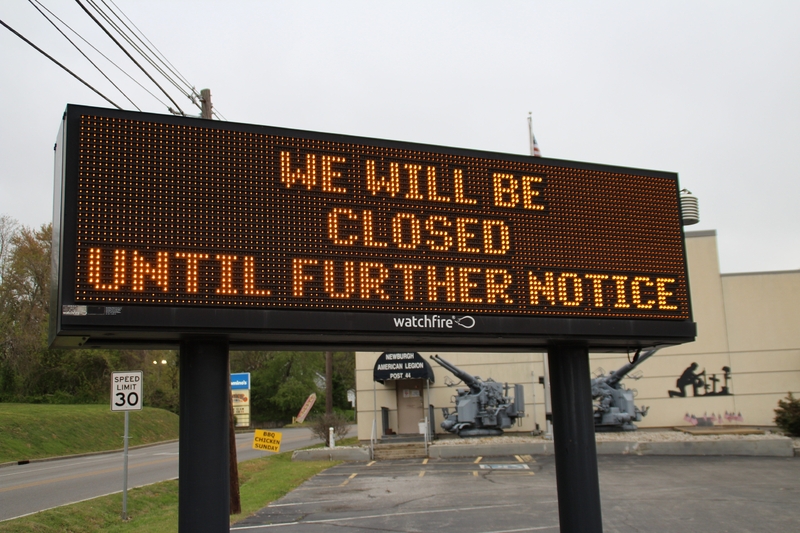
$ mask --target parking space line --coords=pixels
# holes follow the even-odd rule
[[[429,459],[430,458],[425,458],[422,463],[424,465],[426,465],[428,463]]]
[[[422,478],[425,474],[425,470],[421,470],[418,477]]]
[[[236,527],[231,527],[229,531],[253,530],[302,524],[318,524],[344,522],[350,522],[360,520],[380,518],[389,518],[399,516],[406,516],[432,514],[455,512],[467,512],[513,507],[519,507],[524,504],[502,504],[500,505],[474,506],[459,508],[453,508],[387,513],[370,515],[313,520],[305,520],[301,522],[292,522]],[[504,532],[499,531],[494,533],[512,533],[512,531]],[[557,526],[550,526],[546,528],[559,527]],[[526,531],[524,529],[517,531]],[[527,529],[531,531],[536,529]]]
[[[473,463],[473,464],[477,464],[478,463],[482,460],[482,456],[478,456]]]
[[[267,506],[268,508],[285,507],[293,506],[308,505],[324,503],[346,501],[344,500],[315,500],[313,501],[278,504],[270,504]]]
[[[341,487],[347,485],[349,482],[351,480],[357,476],[358,474],[356,473],[354,473],[350,475],[348,479],[343,482],[339,485]]]
[[[552,529],[557,529],[561,526],[557,525],[552,525],[550,526],[541,526],[524,528],[520,529],[506,530],[497,530],[484,533],[519,533],[529,531],[538,531]]]
[[[377,462],[373,460],[374,461],[372,461],[365,465],[368,467],[369,467],[375,464]]]

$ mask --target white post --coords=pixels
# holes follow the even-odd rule
[[[551,398],[550,389],[550,381],[548,355],[545,352],[543,360],[544,368],[544,385],[546,424],[546,431],[545,438],[549,439],[553,439],[552,418]]]
[[[533,396],[533,404],[532,408],[533,414],[533,419],[534,429],[532,433],[534,435],[540,435],[541,433],[537,419],[536,408],[536,387],[537,385],[535,375],[535,371],[531,371],[532,386]]]
[[[124,434],[124,451],[123,455],[124,459],[123,478],[123,488],[122,511],[122,520],[127,521],[127,499],[128,477],[128,451],[129,429],[129,411],[125,411]]]
[[[334,432],[334,428],[333,427],[329,427],[329,447],[331,448],[335,448]]]

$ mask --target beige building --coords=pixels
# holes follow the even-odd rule
[[[721,274],[719,268],[716,231],[686,232],[686,245],[693,313],[698,330],[696,342],[663,349],[640,365],[624,383],[628,388],[637,390],[636,405],[650,407],[647,416],[636,424],[640,427],[664,427],[697,424],[772,426],[777,401],[791,392],[800,396],[800,321],[796,303],[800,301],[800,270],[741,274]],[[437,433],[441,433],[442,407],[453,407],[454,388],[447,387],[445,381],[459,381],[428,357],[433,353],[419,352],[430,363],[435,377],[434,384],[423,380],[389,380],[379,383],[373,381],[373,368],[381,352],[357,352],[356,357],[356,377],[359,440],[369,440],[373,425],[379,438],[386,428],[395,433],[418,433],[420,423],[431,412]],[[537,426],[545,428],[545,394],[540,379],[545,373],[543,353],[436,353],[470,374],[503,382],[524,384],[526,414],[519,426],[508,431],[531,431]],[[589,366],[597,373],[615,370],[627,362],[628,354],[591,353]]]

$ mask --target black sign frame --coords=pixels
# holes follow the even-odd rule
[[[50,340],[54,347],[100,347],[174,348],[187,336],[202,334],[224,335],[234,350],[266,346],[296,349],[342,348],[365,350],[403,350],[412,345],[416,350],[503,351],[523,351],[569,341],[600,350],[623,351],[645,346],[693,342],[697,328],[692,320],[685,249],[680,221],[678,175],[671,173],[539,158],[534,162],[543,168],[622,173],[644,179],[666,180],[674,194],[674,212],[669,214],[672,235],[679,235],[678,257],[673,259],[681,265],[683,314],[679,318],[572,316],[525,316],[497,313],[454,312],[449,309],[411,312],[387,310],[377,311],[350,309],[274,309],[215,306],[121,304],[117,302],[81,301],[76,298],[78,204],[81,198],[77,188],[82,145],[78,133],[83,115],[132,121],[297,138],[316,143],[342,143],[466,158],[491,159],[504,164],[531,164],[532,157],[302,131],[69,105],[60,128],[56,150]]]

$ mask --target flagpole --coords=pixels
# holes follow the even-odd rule
[[[527,119],[528,123],[529,135],[529,145],[530,155],[534,157],[534,145],[532,127],[532,112],[529,112]]]
[[[534,157],[541,157],[541,153],[532,130],[532,112],[529,112],[528,119],[529,139],[530,151],[530,155]]]

